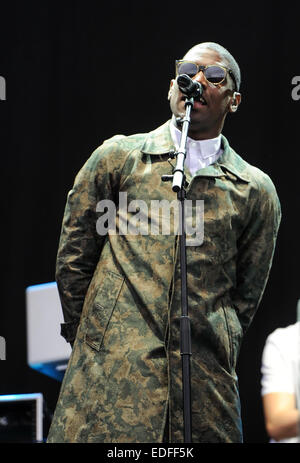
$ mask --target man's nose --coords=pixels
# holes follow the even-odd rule
[[[202,84],[202,85],[206,85],[207,83],[206,79],[202,70],[201,70],[193,77],[193,81],[194,80]]]

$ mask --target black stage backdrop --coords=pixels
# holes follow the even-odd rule
[[[115,134],[129,134],[152,130],[170,117],[167,95],[170,80],[174,75],[174,60],[180,57],[193,45],[202,41],[216,41],[229,49],[239,62],[242,72],[242,103],[237,113],[227,118],[223,132],[240,155],[269,174],[277,187],[282,206],[283,216],[273,268],[263,300],[253,323],[244,340],[238,366],[245,439],[246,443],[263,443],[268,441],[264,426],[260,394],[260,369],[262,349],[267,335],[276,328],[295,322],[299,275],[298,217],[299,211],[299,130],[300,100],[293,99],[292,79],[300,74],[299,45],[297,28],[300,15],[294,3],[288,1],[283,9],[279,2],[202,2],[145,2],[125,1],[103,2],[62,1],[58,3],[44,0],[23,2],[19,1],[0,2],[0,74],[6,80],[6,100],[0,100],[1,148],[1,294],[0,333],[6,340],[6,360],[0,363],[0,394],[42,392],[49,408],[53,412],[61,383],[29,368],[26,359],[26,333],[25,288],[30,285],[53,281],[56,253],[66,195],[72,185],[75,175],[93,150],[105,139]]]

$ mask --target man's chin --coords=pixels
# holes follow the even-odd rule
[[[190,123],[190,127],[202,127],[207,126],[207,121],[203,118],[199,117],[199,115],[195,115],[195,116],[191,114]]]
[[[202,119],[203,120],[195,119],[191,119],[191,122],[189,126],[189,134],[197,134],[199,135],[208,133],[211,131],[211,127],[209,127],[206,121]]]

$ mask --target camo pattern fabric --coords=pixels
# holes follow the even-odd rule
[[[141,226],[137,235],[132,225],[139,221],[146,229],[151,220],[151,200],[178,201],[170,182],[162,182],[162,174],[173,174],[169,153],[174,150],[168,122],[150,133],[127,136],[115,136],[96,149],[80,171],[68,196],[58,252],[56,277],[64,315],[62,334],[74,346],[62,384],[47,442],[144,442],[162,442],[168,413],[169,423],[169,442],[184,443],[181,358],[180,351],[181,281],[178,230],[174,219],[169,234],[147,232]],[[243,160],[230,146],[226,138],[222,136],[223,153],[216,163],[198,171],[192,178],[187,171],[186,199],[204,201],[204,234],[202,242],[186,247],[187,261],[188,308],[191,323],[191,359],[192,441],[203,443],[243,442],[236,364],[242,339],[260,303],[270,271],[281,214],[279,200],[273,184],[267,175]],[[102,236],[97,231],[97,222],[107,212],[97,209],[99,201],[116,206],[115,231]],[[128,209],[120,205],[120,192],[126,193]],[[160,212],[162,221],[169,218]]]

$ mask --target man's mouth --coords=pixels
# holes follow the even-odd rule
[[[198,97],[194,100],[199,102],[203,105],[207,105],[207,103],[203,96],[199,96],[201,97]]]
[[[201,94],[200,98],[198,95],[197,99],[196,97],[194,101],[195,103],[197,102],[201,104],[202,105],[207,105],[207,103],[204,97]],[[184,96],[183,95],[181,99],[184,100],[187,98]]]

